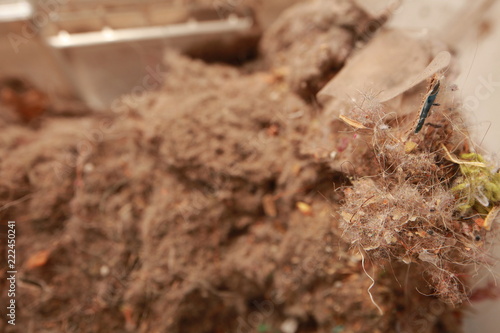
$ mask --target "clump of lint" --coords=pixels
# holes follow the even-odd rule
[[[468,296],[467,279],[470,268],[486,262],[487,254],[485,248],[486,240],[493,221],[499,214],[500,190],[500,176],[484,159],[482,155],[471,151],[472,144],[460,120],[460,107],[456,102],[451,86],[441,73],[427,74],[427,88],[421,95],[422,101],[411,114],[391,120],[384,115],[384,104],[371,102],[373,109],[365,107],[362,114],[357,108],[341,117],[355,131],[362,132],[373,153],[370,157],[363,156],[366,160],[356,162],[370,165],[373,171],[370,176],[356,175],[352,181],[352,186],[345,189],[345,200],[341,208],[343,237],[356,248],[360,248],[374,261],[382,265],[389,260],[402,261],[422,273],[422,278],[427,284],[426,294],[439,296],[442,300],[456,305],[464,301]]]
[[[372,92],[359,92],[362,98],[360,103],[354,105],[351,109],[349,113],[349,117],[343,117],[344,121],[349,123],[350,119],[352,121],[350,125],[356,128],[371,128],[380,127],[384,129],[388,128],[386,122],[385,124],[384,118],[388,118],[384,112],[382,104],[377,100],[376,95]]]

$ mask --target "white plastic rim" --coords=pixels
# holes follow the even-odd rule
[[[32,17],[34,11],[32,6],[29,1],[18,1],[0,0],[0,22],[4,22],[19,21],[26,20]]]
[[[127,42],[141,40],[163,39],[185,37],[189,37],[195,35],[207,35],[212,34],[245,31],[252,27],[254,21],[250,18],[243,18],[236,20],[225,20],[196,22],[196,21],[179,24],[174,24],[165,26],[161,26],[114,30],[106,26],[100,31],[72,34],[61,30],[58,35],[52,36],[47,39],[49,45],[57,49],[88,46],[113,43]]]

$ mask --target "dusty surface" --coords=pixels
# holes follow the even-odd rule
[[[352,185],[343,168],[330,160],[337,153],[342,153],[354,136],[346,124],[322,118],[322,110],[310,97],[343,65],[357,42],[364,42],[358,33],[365,28],[353,29],[358,19],[363,24],[367,14],[345,4],[328,7],[337,14],[322,10],[326,21],[318,20],[312,29],[306,23],[310,9],[287,12],[263,38],[261,59],[245,68],[206,63],[169,52],[165,58],[167,70],[161,90],[139,97],[126,97],[110,113],[64,116],[48,112],[25,123],[11,106],[2,105],[0,153],[0,220],[17,220],[18,296],[17,326],[4,328],[8,332],[406,332],[460,332],[460,307],[453,307],[433,296],[433,287],[420,270],[397,260],[375,265],[365,259],[364,268],[376,281],[370,293],[383,312],[379,313],[367,290],[373,282],[363,268],[362,255],[342,238],[340,210],[346,186]],[[325,50],[318,59],[306,56],[335,34],[342,47]],[[306,51],[296,48],[291,32],[296,29],[299,43],[304,30],[311,45]],[[329,28],[335,15],[347,19],[347,23]],[[364,173],[371,166],[361,161],[354,173]]]

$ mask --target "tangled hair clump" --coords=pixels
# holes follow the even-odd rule
[[[416,135],[414,129],[415,121],[408,116],[389,121],[383,114],[383,108],[375,107],[370,117],[360,117],[359,109],[345,116],[346,122],[359,132],[373,152],[370,158],[351,162],[368,164],[373,171],[369,177],[357,174],[352,181],[352,186],[345,189],[345,201],[341,209],[343,237],[373,259],[400,260],[417,265],[412,267],[421,271],[431,293],[452,304],[459,304],[467,298],[468,291],[464,277],[472,265],[485,264],[485,246],[489,228],[483,227],[487,212],[475,210],[473,206],[467,210],[463,210],[463,193],[455,191],[457,179],[463,183],[464,175],[461,171],[460,160],[452,155],[470,153],[469,137],[460,129],[459,108],[443,93],[441,105],[435,107],[428,121],[431,126],[426,126]]]

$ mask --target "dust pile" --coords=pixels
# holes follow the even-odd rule
[[[368,176],[353,180],[353,186],[344,192],[346,196],[341,211],[343,219],[341,225],[345,238],[378,261],[397,259],[415,266],[432,288],[430,294],[439,296],[441,300],[456,305],[466,301],[470,292],[467,280],[472,266],[488,266],[492,263],[485,241],[494,238],[482,217],[488,218],[488,212],[498,204],[497,191],[490,192],[480,189],[482,185],[470,174],[485,175],[485,188],[496,188],[499,184],[496,176],[487,177],[493,168],[477,160],[482,156],[473,152],[466,127],[460,116],[460,103],[453,99],[450,86],[444,86],[439,103],[419,134],[414,117],[400,117],[396,127],[378,107],[371,110],[371,119],[367,119],[355,111],[350,114],[358,120],[351,120],[355,126],[363,126],[364,133],[359,133],[368,144],[368,154],[373,153],[372,158],[365,161],[371,171]],[[473,169],[469,174],[463,171],[464,164]],[[463,159],[454,156],[449,150],[458,152]],[[483,206],[475,199],[484,196]],[[469,201],[473,204],[465,206]]]
[[[467,279],[434,281],[415,263],[417,258],[432,270],[439,254],[423,252],[450,239],[443,229],[434,226],[453,219],[452,196],[433,182],[457,171],[456,165],[434,154],[438,147],[427,147],[424,140],[410,155],[382,130],[373,141],[373,130],[360,147],[376,147],[352,156],[351,172],[332,161],[357,133],[339,120],[322,118],[322,110],[312,97],[342,66],[352,52],[366,41],[366,27],[373,18],[348,1],[302,3],[288,11],[264,34],[257,63],[244,67],[210,64],[167,51],[165,79],[161,90],[141,96],[126,96],[111,112],[67,117],[50,113],[26,126],[5,109],[0,123],[2,138],[0,145],[0,213],[2,221],[17,220],[18,290],[17,326],[4,328],[8,332],[278,332],[459,332],[460,306],[465,289],[451,293],[460,297],[446,301],[445,287],[459,288]],[[362,219],[371,213],[380,223],[391,220],[393,233],[368,232]],[[401,245],[397,229],[403,219],[417,224]],[[453,129],[426,128],[425,136],[452,133]],[[414,239],[427,239],[431,229],[439,235],[429,244]],[[370,169],[375,177],[366,179],[358,171]],[[404,156],[419,163],[394,164]],[[346,221],[357,221],[358,231],[345,226]],[[352,243],[361,234],[363,252]],[[422,194],[428,185],[434,202]],[[432,173],[431,184],[419,181]],[[383,249],[370,257],[366,252],[378,248]],[[446,137],[433,142],[455,142]],[[379,149],[387,160],[377,160]],[[413,204],[417,198],[424,204]]]

